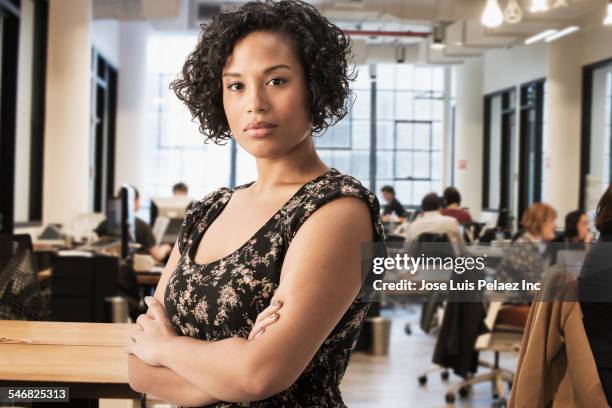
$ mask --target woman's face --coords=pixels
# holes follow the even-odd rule
[[[582,214],[579,219],[577,226],[578,237],[577,237],[579,241],[583,241],[587,238],[589,231],[589,220],[586,214]]]
[[[545,241],[549,241],[555,238],[556,221],[556,217],[552,217],[542,224],[541,231],[541,239]]]
[[[309,111],[308,94],[302,66],[289,39],[277,33],[265,32],[253,32],[237,42],[227,60],[222,72],[223,100],[225,113],[233,136],[241,147],[256,158],[276,158],[284,155],[310,136],[311,125]]]

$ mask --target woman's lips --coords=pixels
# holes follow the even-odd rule
[[[274,131],[275,127],[275,126],[271,127],[267,127],[254,129],[247,129],[246,132],[247,135],[252,137],[259,138],[264,137],[269,135]]]

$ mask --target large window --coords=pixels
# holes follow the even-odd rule
[[[315,139],[318,152],[326,163],[358,178],[363,184],[377,192],[384,184],[393,186],[400,201],[405,205],[418,206],[423,196],[432,191],[441,193],[443,129],[444,67],[423,67],[401,64],[377,64],[374,84],[372,84],[370,66],[360,66],[358,79],[353,87],[355,98],[350,114],[320,138]],[[375,119],[375,140],[372,140],[372,123]]]
[[[581,200],[582,207],[593,210],[602,192],[612,181],[612,60],[608,60],[585,67],[583,84],[584,90],[582,132],[583,138],[582,153]]]
[[[516,94],[514,88],[485,96],[484,152],[483,175],[483,208],[491,210],[508,209],[512,210],[512,179],[514,158],[515,118]]]
[[[394,186],[401,203],[418,206],[423,196],[430,191],[441,192],[443,129],[444,68],[395,64],[377,64],[375,80],[371,76],[371,66],[359,66],[357,79],[351,85],[352,95],[349,112],[341,121],[321,135],[314,135],[317,151],[326,164],[359,179],[363,185],[377,192],[385,183]],[[154,67],[157,80],[150,117],[156,137],[153,178],[145,189],[149,196],[169,194],[172,184],[182,180],[190,186],[190,196],[199,197],[220,186],[235,186],[254,180],[256,173],[255,160],[239,147],[229,142],[227,146],[217,146],[211,143],[205,144],[187,110],[167,88],[180,69],[180,62],[193,46],[195,38],[166,37],[155,38],[151,45],[153,50],[166,50],[173,55],[158,56],[149,63]]]

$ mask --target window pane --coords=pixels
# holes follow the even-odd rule
[[[354,90],[354,101],[352,107],[352,117],[355,119],[370,119],[371,101],[371,92],[368,90]]]
[[[370,121],[359,121],[355,120],[352,124],[353,128],[352,135],[352,147],[355,149],[370,149]]]
[[[407,151],[409,152],[403,151],[396,151],[396,178],[407,178],[413,176],[413,152]]]
[[[383,122],[379,121],[377,124],[377,135],[376,133],[377,142],[376,146],[377,150],[393,149],[394,145],[393,140],[393,133],[394,131],[393,126],[393,122]]]
[[[413,177],[418,178],[425,178],[429,179],[431,175],[430,174],[430,152],[415,152],[413,158],[414,156],[414,170]]]
[[[376,102],[377,106],[377,120],[394,119],[394,98],[395,96],[393,91],[377,91],[377,98]]]
[[[382,178],[393,179],[393,152],[378,151],[376,155],[377,159],[376,168],[377,166],[377,178]]]

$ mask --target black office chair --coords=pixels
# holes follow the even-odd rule
[[[48,318],[48,305],[42,293],[36,277],[36,264],[33,252],[31,239],[29,235],[16,235],[0,234],[0,319],[11,320],[44,320]]]

